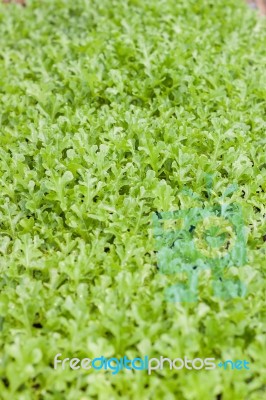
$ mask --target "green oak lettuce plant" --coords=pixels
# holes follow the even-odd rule
[[[0,5],[0,230],[0,396],[3,400],[124,399],[207,400],[262,400],[265,396],[265,240],[266,230],[265,81],[265,20],[260,18],[241,1],[225,0],[162,0],[75,0],[29,0],[23,9],[16,5]],[[248,264],[232,270],[232,277],[246,283],[248,292],[245,298],[219,299],[212,294],[209,273],[203,271],[199,281],[199,298],[197,303],[171,303],[164,300],[164,289],[174,284],[172,277],[158,273],[151,214],[208,205],[205,176],[214,173],[212,196],[217,203],[228,186],[236,183],[238,188],[230,198],[241,206],[247,237]],[[65,357],[133,357],[148,355],[152,357],[214,357],[218,359],[247,359],[252,364],[249,371],[176,371],[163,370],[149,377],[147,373],[126,371],[114,376],[109,372],[53,370],[53,358],[59,352]],[[185,186],[195,193],[195,197],[186,196],[182,191]]]

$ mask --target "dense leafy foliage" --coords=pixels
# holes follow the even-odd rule
[[[261,400],[266,398],[265,297],[266,210],[265,95],[265,22],[239,0],[89,0],[46,0],[39,2],[30,0],[27,7],[0,5],[0,164],[1,176],[0,219],[0,332],[0,397],[4,400],[110,399],[219,400]],[[212,295],[209,273],[201,273],[199,302],[194,303],[174,303],[165,301],[164,290],[173,280],[172,276],[158,273],[151,217],[153,212],[185,209],[216,202],[231,183],[239,186],[230,198],[241,206],[246,227],[248,262],[231,273],[248,284],[248,292],[245,298],[222,300]],[[128,356],[203,357],[246,359],[252,363],[249,371],[158,371],[150,376],[144,372],[123,371],[113,377],[110,372],[53,370],[53,357],[60,352],[66,357]],[[205,182],[206,174],[214,174],[212,201],[207,196]],[[190,188],[202,200],[184,195],[183,187]]]

